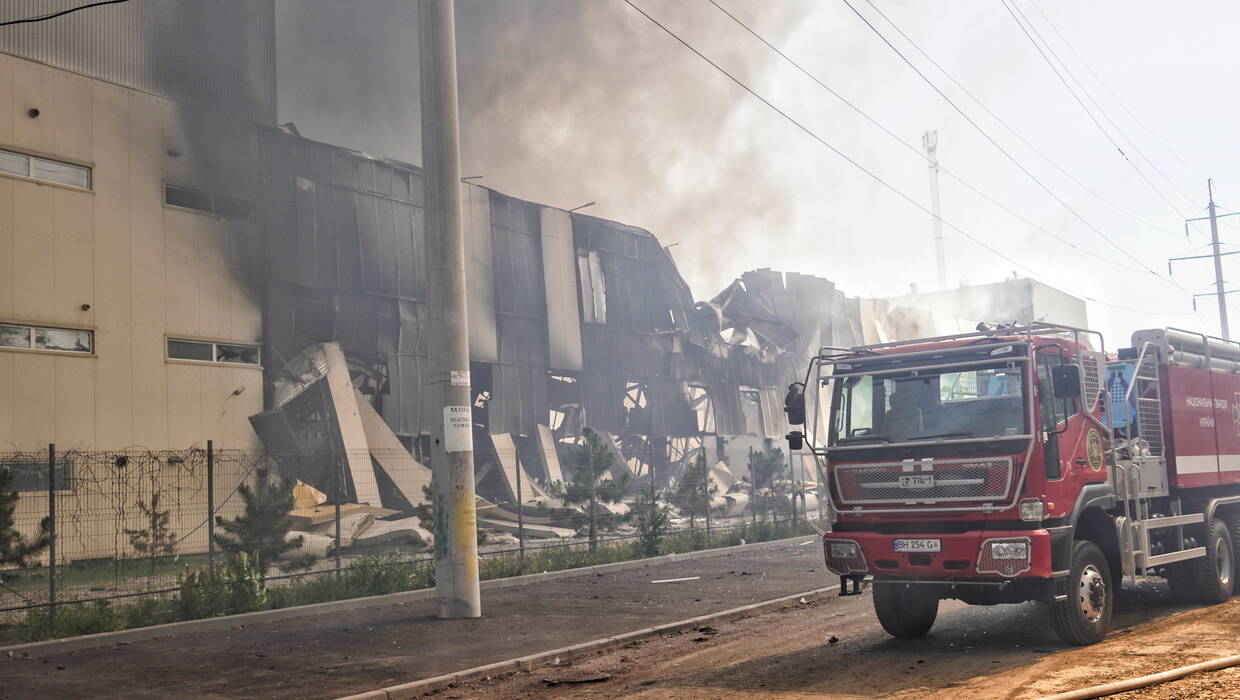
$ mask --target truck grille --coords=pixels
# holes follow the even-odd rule
[[[1011,458],[982,458],[962,460],[941,460],[929,459],[900,462],[834,466],[834,470],[841,503],[851,505],[884,504],[908,504],[969,501],[990,502],[1006,498],[1011,485],[1013,463]]]

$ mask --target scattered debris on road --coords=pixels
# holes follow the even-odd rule
[[[543,678],[542,682],[548,686],[553,687],[561,685],[595,683],[610,680],[611,675],[607,673],[590,673],[586,672],[551,678]]]

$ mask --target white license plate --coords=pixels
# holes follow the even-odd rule
[[[903,489],[926,489],[933,488],[935,484],[935,478],[933,474],[908,474],[899,476],[899,486]]]
[[[941,552],[941,540],[936,538],[919,538],[917,539],[895,539],[893,542],[893,550],[899,552]]]

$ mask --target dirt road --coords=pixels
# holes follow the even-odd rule
[[[643,700],[697,698],[926,698],[960,700],[971,698],[1030,698],[1162,670],[1237,652],[1240,645],[1240,599],[1209,608],[1187,608],[1173,604],[1164,585],[1149,584],[1123,593],[1115,631],[1104,643],[1086,648],[1065,648],[1050,630],[1044,609],[1036,603],[975,609],[952,602],[943,602],[939,622],[927,638],[907,641],[887,638],[873,619],[869,595],[831,600],[720,626],[716,633],[690,633],[653,640],[567,667],[538,669],[526,674],[445,691],[443,698],[639,698]],[[1240,676],[1233,671],[1186,679],[1177,686],[1130,694],[1134,698],[1240,698]],[[609,680],[552,686],[545,682],[581,680],[607,675]]]

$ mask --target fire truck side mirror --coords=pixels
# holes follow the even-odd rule
[[[1053,367],[1051,371],[1052,375],[1053,396],[1057,399],[1078,398],[1082,393],[1082,386],[1080,368],[1077,364],[1067,364]]]
[[[806,411],[805,407],[804,384],[798,382],[790,385],[784,401],[784,408],[789,424],[796,425],[801,425],[805,423],[805,415]]]
[[[804,445],[804,434],[800,431],[790,431],[785,437],[788,442],[790,451],[798,451],[802,449]]]

